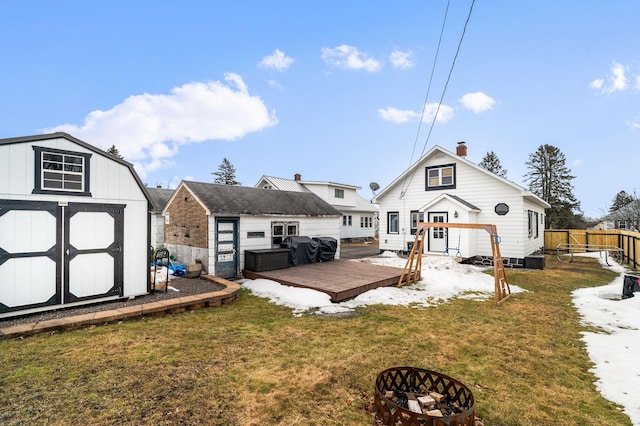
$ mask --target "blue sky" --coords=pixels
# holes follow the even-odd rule
[[[507,172],[507,178],[524,186],[525,163],[541,144],[551,144],[561,149],[574,176],[574,192],[587,216],[597,217],[606,212],[618,191],[639,192],[640,126],[640,2],[633,0],[538,1],[478,0],[474,5],[446,91],[445,86],[473,0],[431,1],[186,1],[29,1],[7,0],[0,2],[0,137],[15,137],[62,130],[104,149],[114,144],[149,185],[175,185],[184,178],[208,182],[224,158],[231,162],[242,185],[254,186],[262,175],[290,178],[299,172],[304,180],[329,181],[361,186],[360,195],[371,199],[370,181],[385,187],[435,144],[455,152],[456,142],[466,140],[471,161],[479,163],[488,151],[495,151]],[[437,118],[430,133],[433,115],[442,98]]]

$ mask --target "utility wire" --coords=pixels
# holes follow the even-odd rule
[[[431,136],[440,108],[448,87],[461,47],[472,12],[476,0],[472,0],[470,7],[456,51],[448,75],[436,110],[429,129],[420,157],[424,155],[426,148]],[[408,184],[403,184],[403,189],[400,196],[403,197],[407,187],[411,184],[416,172],[414,169],[414,172],[410,175]]]
[[[413,162],[413,156],[414,156],[422,125],[430,92],[433,79],[441,45],[442,41],[450,4],[450,0],[449,0],[445,11],[435,56],[431,71],[431,73],[427,88],[419,123],[409,163],[409,167]]]

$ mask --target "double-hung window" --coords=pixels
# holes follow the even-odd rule
[[[387,233],[392,234],[398,234],[399,232],[399,213],[397,212],[388,212],[387,215]]]
[[[456,185],[456,180],[455,175],[456,169],[455,164],[449,164],[447,165],[426,167],[426,191],[432,190],[455,189]]]
[[[84,196],[91,196],[89,187],[90,153],[82,153],[34,146],[35,160],[35,166],[34,193],[45,193],[64,194]]]
[[[272,240],[272,247],[280,247],[280,243],[287,237],[292,236],[297,236],[299,228],[299,222],[271,222]]]
[[[415,235],[417,231],[418,225],[420,222],[424,222],[424,214],[423,212],[415,211],[411,211],[410,213],[411,231],[411,235]]]

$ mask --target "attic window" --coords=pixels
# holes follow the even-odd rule
[[[342,189],[334,189],[334,194],[335,198],[345,199],[344,198],[344,190]]]
[[[456,178],[455,173],[456,169],[455,164],[449,164],[440,166],[426,167],[426,185],[425,190],[428,191],[432,190],[455,189],[456,187]]]
[[[40,194],[60,194],[84,196],[91,196],[89,182],[90,158],[92,154],[68,151],[34,146],[34,151],[35,165],[34,188],[33,193]]]

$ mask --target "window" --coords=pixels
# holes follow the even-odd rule
[[[291,236],[298,236],[299,222],[271,222],[272,238],[272,247],[280,247],[280,245],[285,238]]]
[[[33,193],[42,193],[69,194],[83,196],[91,196],[89,184],[89,160],[92,154],[67,151],[57,149],[40,147],[34,146],[35,170],[34,188]]]
[[[388,221],[387,226],[387,233],[392,234],[398,234],[399,232],[399,213],[397,212],[388,212],[388,216],[387,217]]]
[[[263,231],[248,231],[247,234],[247,238],[264,238],[265,236],[265,232]]]
[[[530,210],[528,210],[528,236],[534,238],[538,238],[539,234],[538,218],[539,216],[538,212],[534,212]]]
[[[455,164],[451,164],[447,165],[430,167],[426,167],[426,190],[455,189],[456,185],[455,176]]]
[[[361,217],[361,228],[372,228],[373,226],[373,217],[366,216],[362,216],[364,217]]]
[[[420,222],[424,222],[424,214],[423,212],[415,211],[411,211],[410,215],[411,229],[411,234],[414,235],[416,234],[419,221]]]
[[[343,226],[352,226],[352,216],[350,215],[347,215],[343,216]]]
[[[344,190],[342,189],[334,189],[334,197],[337,198],[344,199]]]

